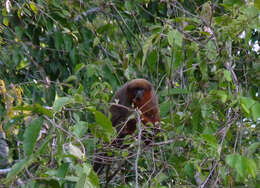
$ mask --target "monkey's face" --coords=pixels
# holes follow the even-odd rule
[[[150,87],[145,88],[143,87],[130,87],[129,89],[128,87],[129,95],[129,100],[133,103],[135,107],[139,107],[140,108],[149,98],[150,100]]]
[[[146,91],[145,88],[137,87],[128,87],[127,90],[128,90],[127,94],[128,92],[128,97],[129,101],[133,102],[135,103],[139,101],[140,102],[143,98],[144,95]]]
[[[152,93],[152,86],[150,82],[144,79],[136,79],[134,80],[133,80],[128,83],[126,88],[127,90],[126,95],[127,93],[128,101],[129,103],[134,105],[135,108],[142,108],[145,103],[149,100],[151,99]]]
[[[133,100],[134,102],[141,101],[144,95],[145,91],[145,89],[143,88],[134,88],[133,91],[133,98],[134,96]]]

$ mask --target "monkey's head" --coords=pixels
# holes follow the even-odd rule
[[[129,109],[134,108],[138,108],[141,112],[141,120],[144,125],[150,122],[157,128],[159,125],[160,120],[158,104],[157,96],[150,82],[144,79],[135,79],[130,81],[125,84],[117,91],[115,95],[112,99],[112,103],[117,103],[121,105],[111,104],[110,111],[112,115],[111,119],[112,125],[116,127],[119,134],[121,138],[128,134],[132,134],[136,130],[136,126],[137,120],[133,119],[128,120],[130,113]],[[127,108],[120,107],[125,105]]]
[[[132,101],[135,106],[135,107],[139,107],[139,108],[143,105],[149,100],[151,99],[152,95],[152,86],[150,82],[144,79],[137,79],[130,81],[127,86],[127,90],[128,96],[129,101]]]

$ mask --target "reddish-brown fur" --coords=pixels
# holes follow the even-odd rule
[[[143,124],[150,122],[157,128],[160,121],[158,106],[157,97],[153,88],[150,82],[144,79],[135,79],[128,82],[118,89],[111,101],[110,111],[112,116],[111,118],[112,124],[116,129],[118,134],[118,138],[122,138],[135,132],[136,128],[136,124],[137,122],[136,118],[132,119],[128,117],[133,113],[133,108],[138,108],[141,112],[141,119]],[[103,169],[104,165],[102,160],[97,158],[94,164],[94,169],[97,173],[101,173]],[[128,146],[123,144],[122,143],[122,139],[117,139],[113,141],[114,145],[120,148]],[[135,95],[137,90],[143,90],[141,97],[137,100]],[[151,136],[150,134],[148,142],[144,139],[145,143],[149,144]]]
[[[157,97],[155,92],[150,82],[144,79],[135,79],[125,84],[117,91],[115,95],[110,102],[118,104],[111,104],[110,111],[112,115],[111,119],[113,126],[115,126],[119,134],[119,137],[124,137],[125,135],[132,134],[136,129],[136,119],[131,119],[127,121],[128,117],[132,112],[128,109],[138,108],[141,112],[141,119],[143,124],[150,122],[155,126],[160,122]],[[137,100],[135,95],[138,90],[143,90],[143,93],[139,99]],[[121,106],[127,107],[125,108]]]

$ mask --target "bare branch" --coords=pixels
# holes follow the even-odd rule
[[[5,169],[0,169],[0,174],[6,174],[10,172],[11,170],[11,168],[7,168]]]
[[[141,121],[140,114],[137,110],[136,112],[137,118],[138,135],[138,145],[136,158],[135,163],[135,178],[136,186],[134,187],[138,188],[139,187],[138,184],[138,163],[141,151],[141,138],[142,132]]]

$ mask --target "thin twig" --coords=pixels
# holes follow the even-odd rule
[[[167,145],[171,143],[173,143],[177,140],[174,139],[170,139],[172,140],[163,141],[163,142],[152,143],[151,146],[158,146],[163,145]]]
[[[44,116],[45,118],[46,119],[55,127],[60,129],[71,137],[74,137],[80,145],[81,147],[81,151],[82,149],[83,156],[86,156],[84,144],[79,140],[81,139],[79,139],[74,135],[70,133],[70,132],[66,130],[61,126],[62,122],[58,125],[55,121],[53,118],[53,120],[48,117],[49,116]]]
[[[141,45],[140,41],[136,36],[131,30],[128,25],[125,21],[123,17],[120,12],[119,12],[114,4],[112,5],[111,6],[119,16],[126,28],[134,39],[136,40],[140,48],[141,49],[142,49],[142,45]]]
[[[201,184],[200,188],[204,188],[213,174],[215,170],[216,166],[217,168],[218,161],[219,160],[215,161],[213,166],[209,174],[206,179],[203,183],[204,184]]]
[[[234,115],[232,116],[232,110],[231,106],[228,110],[227,115],[227,124],[223,131],[222,137],[219,145],[218,150],[219,156],[221,155],[224,141],[226,137],[228,131],[233,123],[237,120],[238,116],[238,113],[234,112],[233,113]],[[209,174],[206,179],[203,183],[203,184],[200,185],[200,188],[204,188],[207,184],[209,180],[212,176],[214,171],[218,164],[219,160],[220,159],[216,159],[212,168]]]
[[[142,132],[141,121],[140,114],[137,110],[136,112],[137,116],[137,120],[138,132],[139,130],[138,135],[138,145],[136,158],[135,163],[135,178],[136,186],[134,187],[138,188],[139,187],[138,184],[138,163],[141,151],[141,138]]]
[[[11,168],[7,168],[5,169],[0,169],[0,174],[6,174],[10,172],[11,170]]]

